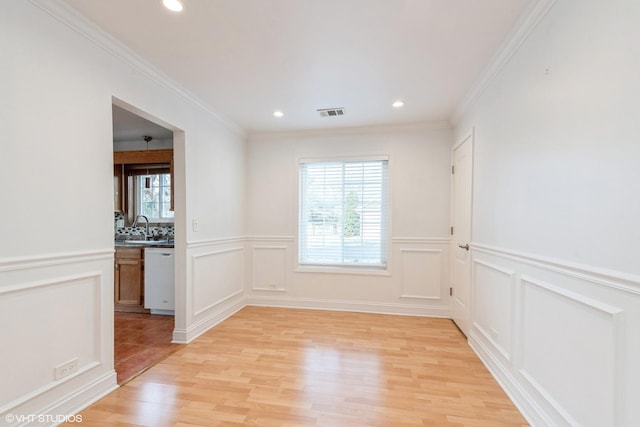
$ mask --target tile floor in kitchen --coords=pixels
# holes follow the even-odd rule
[[[161,360],[177,349],[180,345],[171,343],[174,326],[174,316],[168,316],[132,313],[114,312],[114,335],[115,349],[114,362],[118,384],[122,385]]]

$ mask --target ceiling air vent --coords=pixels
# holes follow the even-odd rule
[[[321,117],[330,117],[343,116],[344,114],[344,108],[332,108],[328,109],[319,109],[317,110]]]

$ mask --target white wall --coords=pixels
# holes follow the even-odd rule
[[[638,247],[640,240],[640,169],[637,165],[640,154],[640,118],[637,105],[640,94],[640,31],[640,1],[558,0],[455,127],[458,136],[475,129],[475,151],[472,292],[472,328],[469,340],[535,425],[630,426],[640,421],[640,369],[636,361],[640,359],[640,267]]]
[[[3,130],[1,149],[0,278],[0,362],[0,419],[5,422],[5,414],[68,414],[114,387],[113,354],[113,293],[112,100],[135,108],[175,131],[176,181],[176,238],[178,303],[174,338],[186,341],[243,305],[243,251],[231,257],[197,257],[202,251],[217,252],[233,247],[232,239],[244,233],[244,136],[151,70],[125,50],[120,52],[110,40],[54,3],[44,0],[36,2],[6,1],[0,5],[0,48],[3,65],[0,69],[0,126]],[[60,380],[54,380],[53,367],[77,357],[80,371]],[[198,217],[200,230],[194,233],[187,225],[192,217]],[[84,36],[62,23],[61,19],[86,32]],[[195,294],[199,299],[198,307],[188,304]],[[215,283],[208,278],[214,273],[218,278]],[[38,5],[57,15],[58,20]]]
[[[448,316],[448,250],[450,161],[452,136],[448,126],[418,125],[390,128],[354,129],[301,133],[254,135],[249,138],[247,164],[247,289],[248,303],[316,308],[357,310],[409,314]],[[384,275],[302,272],[297,268],[296,249],[298,173],[298,159],[355,155],[389,155],[389,194],[391,202],[390,224],[389,273]]]

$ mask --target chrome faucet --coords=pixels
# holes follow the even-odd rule
[[[145,240],[148,240],[149,234],[149,220],[147,216],[143,215],[137,215],[132,225],[132,227],[137,227],[138,222],[139,218],[144,218],[146,222]]]

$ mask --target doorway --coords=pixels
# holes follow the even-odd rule
[[[115,259],[114,282],[114,366],[119,384],[123,384],[159,361],[175,350],[174,335],[178,322],[174,312],[184,313],[184,309],[172,306],[180,282],[174,279],[179,275],[176,271],[177,258],[173,254],[177,235],[182,242],[182,235],[173,212],[182,212],[184,207],[184,189],[176,184],[184,179],[174,180],[174,176],[185,170],[181,163],[184,157],[184,133],[136,108],[113,97],[112,110],[114,165],[114,239]],[[151,262],[147,262],[147,251],[170,251],[171,275],[160,274],[165,289],[166,276],[173,276],[172,290],[163,291],[162,298],[148,298]],[[156,306],[150,303],[152,299],[161,305]]]
[[[473,161],[473,130],[453,147],[452,184],[452,233],[451,244],[452,262],[451,285],[451,307],[452,319],[464,334],[468,336],[470,317],[470,290],[471,254],[470,250],[472,218]]]

